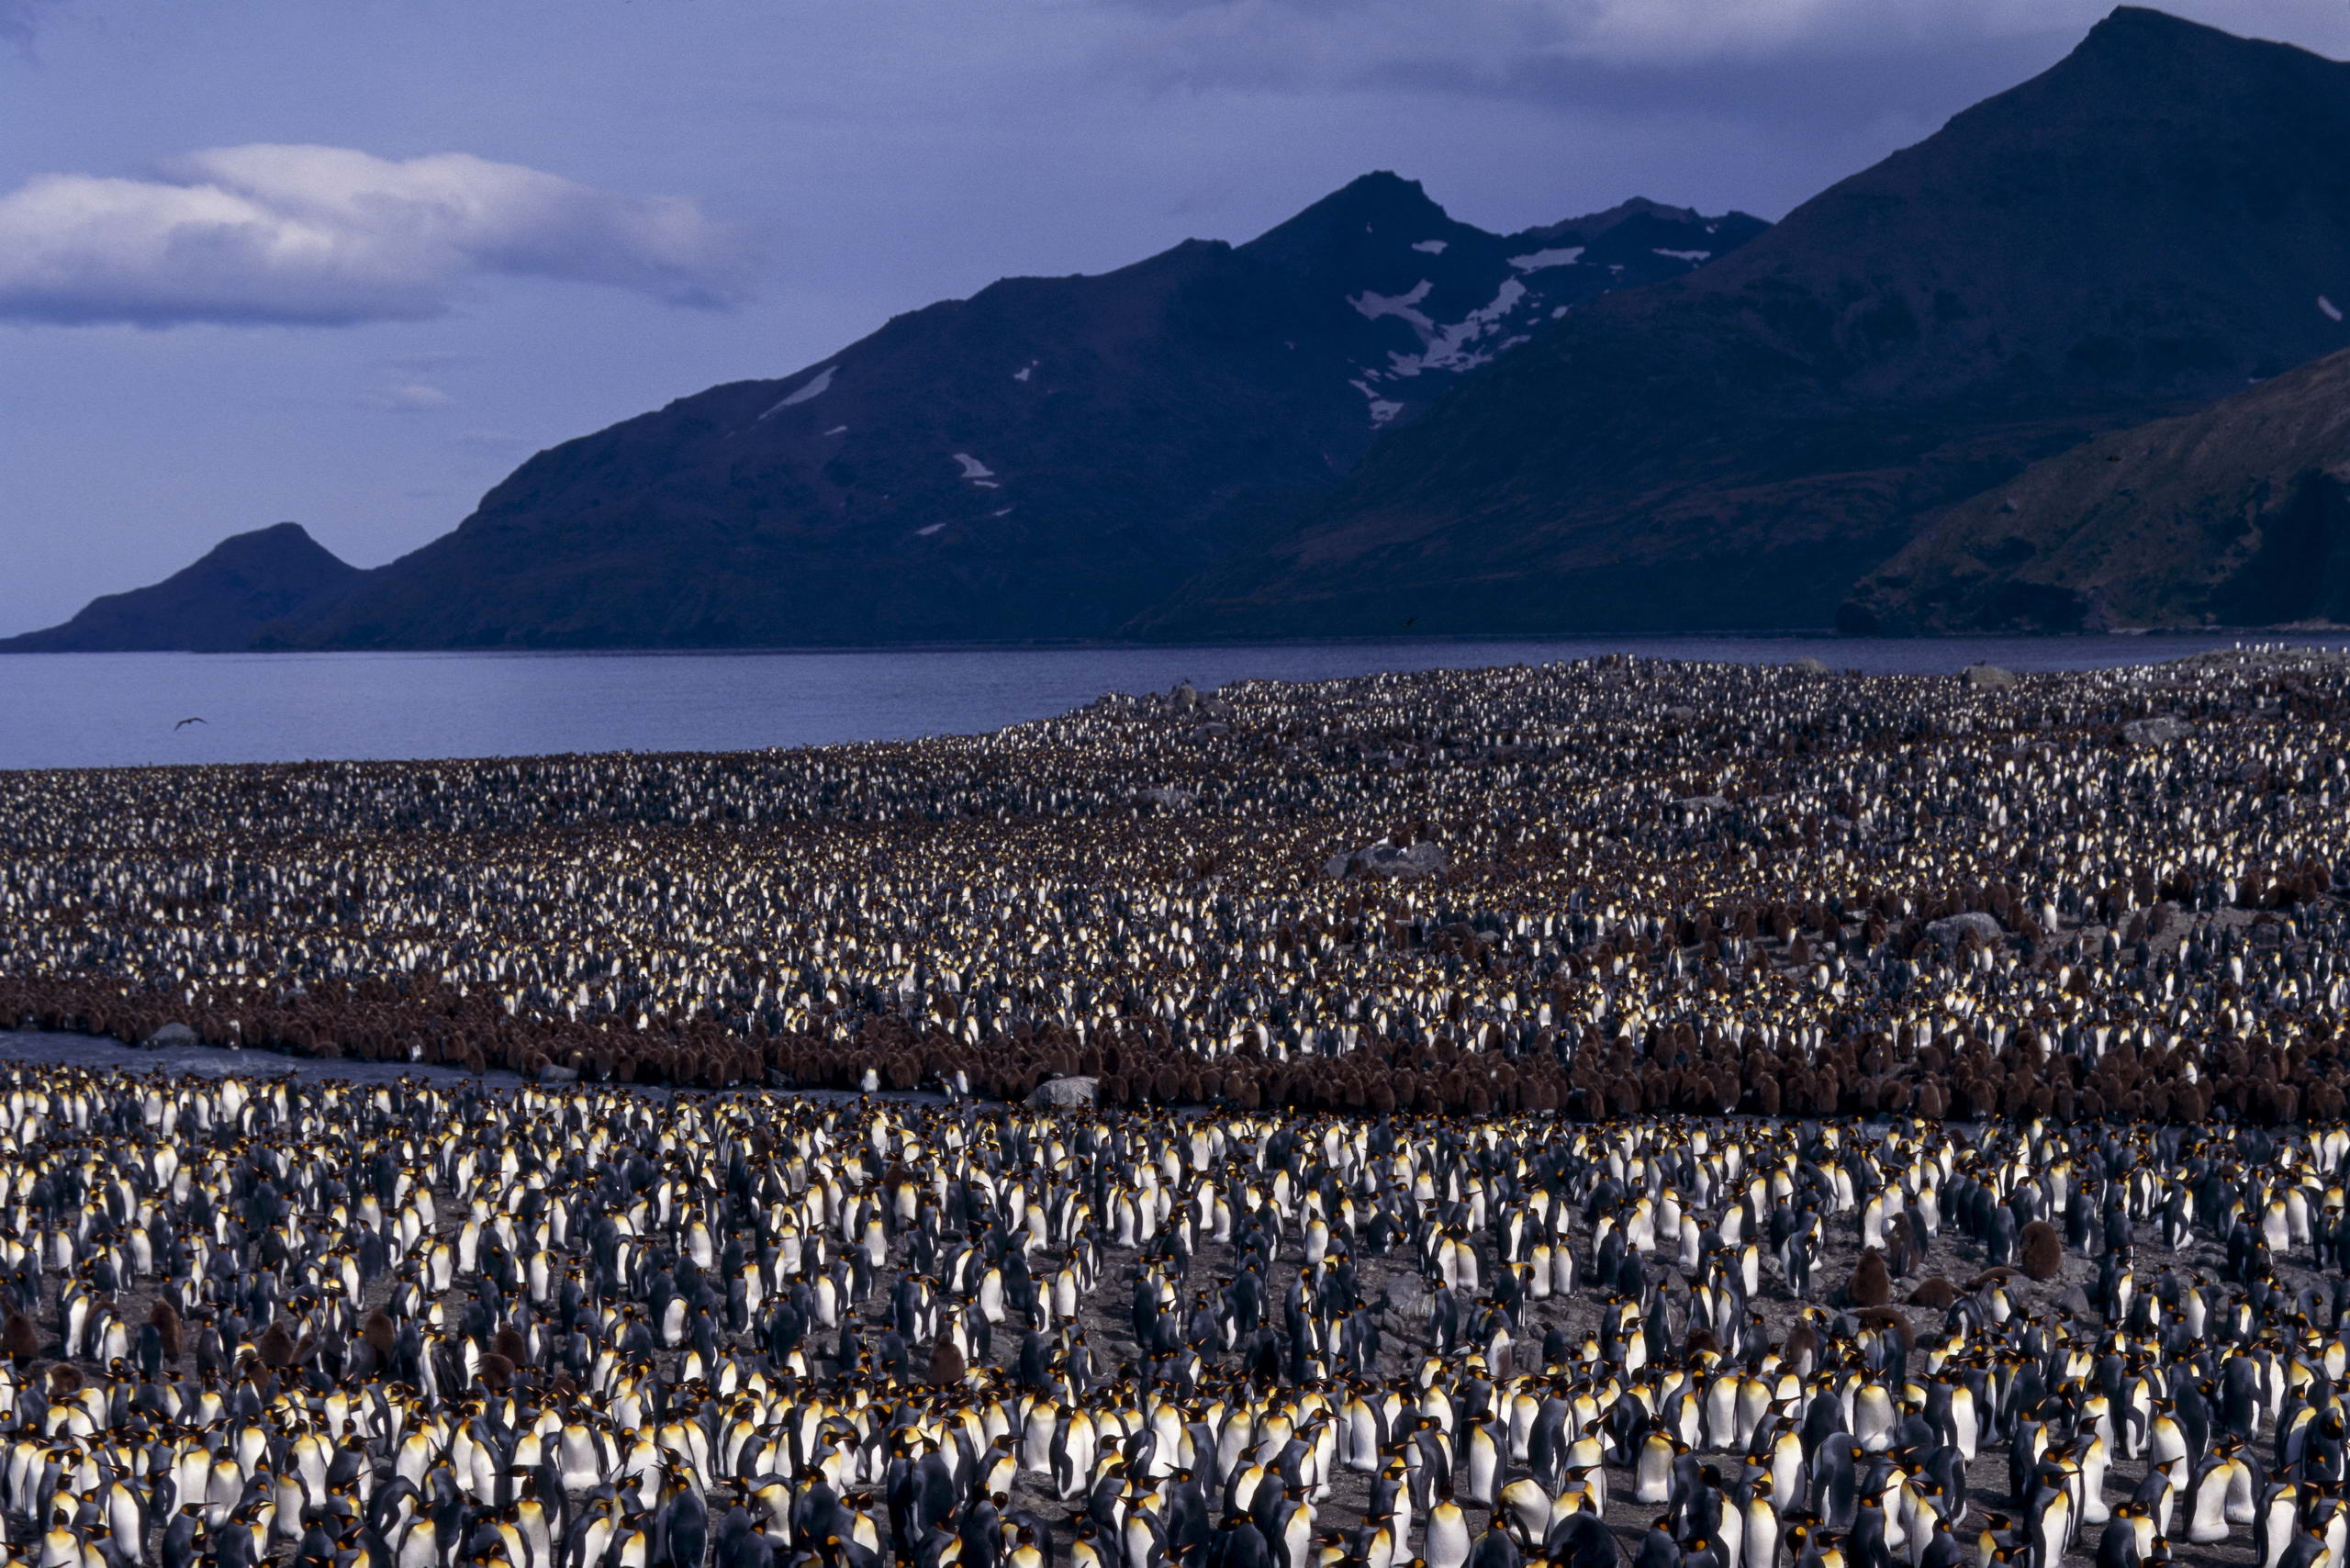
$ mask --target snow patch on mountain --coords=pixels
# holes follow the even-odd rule
[[[1349,297],[1348,301],[1364,319],[1374,320],[1388,317],[1403,319],[1426,340],[1438,330],[1433,322],[1417,308],[1434,286],[1430,280],[1423,279],[1408,293],[1399,296],[1384,296],[1367,290],[1360,295]]]
[[[1504,319],[1527,297],[1527,286],[1516,277],[1504,280],[1493,300],[1458,322],[1438,328],[1416,309],[1405,318],[1421,338],[1424,351],[1416,355],[1391,351],[1387,375],[1412,377],[1425,371],[1464,372],[1492,360],[1495,350],[1480,351],[1475,345],[1496,331]]]
[[[1438,238],[1416,242],[1411,247],[1414,251],[1433,255],[1440,255],[1447,250],[1449,242]]]
[[[1581,259],[1586,248],[1582,245],[1545,249],[1507,259],[1509,265],[1522,272],[1528,272],[1573,263]]]
[[[755,422],[762,421],[782,409],[805,403],[820,396],[829,388],[836,370],[837,365],[826,365],[808,381],[763,412]]]

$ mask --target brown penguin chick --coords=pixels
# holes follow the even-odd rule
[[[169,1300],[158,1297],[149,1314],[149,1323],[158,1330],[162,1356],[169,1362],[176,1363],[183,1356],[184,1345],[181,1317]]]
[[[1883,1252],[1877,1248],[1869,1248],[1863,1252],[1845,1287],[1845,1305],[1855,1307],[1873,1307],[1886,1305],[1891,1299],[1892,1281]]]
[[[930,1361],[929,1381],[937,1386],[951,1386],[962,1383],[968,1370],[966,1358],[950,1338],[941,1336],[934,1344]]]
[[[81,1370],[69,1363],[60,1362],[54,1363],[46,1371],[51,1399],[63,1399],[81,1390],[86,1382]]]
[[[503,1394],[511,1385],[515,1375],[516,1362],[494,1350],[482,1354],[476,1375],[483,1386],[494,1394]]]
[[[1908,1299],[1908,1303],[1931,1309],[1946,1309],[1955,1303],[1959,1294],[1956,1286],[1943,1275],[1936,1274],[1928,1277],[1919,1282]]]
[[[1818,1332],[1808,1321],[1799,1320],[1789,1327],[1782,1342],[1779,1352],[1783,1362],[1792,1366],[1805,1367],[1817,1359],[1819,1344]]]
[[[510,1323],[501,1327],[493,1338],[491,1350],[507,1361],[510,1370],[527,1364],[531,1360],[527,1344],[522,1335]]]
[[[380,1359],[379,1364],[388,1366],[396,1348],[397,1331],[391,1320],[386,1313],[379,1309],[370,1314],[361,1327],[360,1339]]]
[[[255,1351],[262,1364],[275,1371],[293,1365],[296,1359],[296,1346],[293,1337],[281,1322],[273,1322],[263,1333],[255,1346]]]
[[[2022,1272],[2034,1281],[2044,1282],[2057,1278],[2062,1270],[2064,1249],[2061,1235],[2053,1225],[2043,1220],[2034,1220],[2024,1227],[2019,1239]]]
[[[21,1311],[10,1310],[0,1328],[0,1346],[19,1369],[28,1365],[39,1353],[41,1347],[40,1334],[35,1323]]]
[[[1996,1283],[2002,1283],[2019,1277],[2019,1271],[2005,1265],[1996,1265],[1964,1282],[1963,1289],[1968,1292],[1979,1291]]]

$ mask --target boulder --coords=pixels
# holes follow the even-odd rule
[[[1710,794],[1682,798],[1673,802],[1684,811],[1693,812],[1729,810],[1733,803],[1726,797],[1717,794]]]
[[[1332,856],[1324,863],[1323,873],[1333,878],[1342,878],[1358,863],[1364,873],[1393,879],[1409,879],[1438,874],[1449,868],[1450,859],[1443,848],[1431,841],[1422,841],[1404,849],[1385,839],[1358,850]]]
[[[173,1021],[163,1025],[148,1036],[142,1043],[148,1048],[176,1048],[200,1045],[200,1038],[191,1026],[183,1022]]]
[[[1163,785],[1142,791],[1141,800],[1169,810],[1186,810],[1194,803],[1194,796],[1186,790]]]
[[[1978,912],[1967,912],[1930,922],[1925,928],[1927,935],[1946,947],[1955,947],[1968,932],[1972,932],[1986,944],[1996,944],[2004,939],[2004,932],[1998,921],[1989,914]]]
[[[2132,721],[2124,724],[2121,732],[2124,740],[2132,745],[2150,746],[2166,746],[2192,734],[2192,726],[2184,721],[2166,715]]]
[[[1960,677],[1968,687],[1982,689],[2002,689],[2013,687],[2018,678],[2014,672],[2000,666],[1986,663],[1966,666]]]
[[[1031,1107],[1060,1109],[1089,1107],[1098,1103],[1099,1079],[1091,1076],[1067,1076],[1049,1080],[1040,1084],[1028,1097],[1027,1103]]]
[[[1805,656],[1790,661],[1785,667],[1792,672],[1804,675],[1823,676],[1829,673],[1829,667],[1824,661],[1813,656]]]
[[[577,1070],[550,1063],[539,1067],[533,1075],[536,1081],[543,1083],[576,1083],[581,1079]]]

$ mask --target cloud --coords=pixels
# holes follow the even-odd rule
[[[499,276],[550,278],[614,286],[693,308],[726,308],[747,297],[749,258],[740,239],[685,198],[613,196],[532,169],[453,152],[397,161],[336,147],[255,144],[201,151],[173,162],[150,179],[55,174],[38,177],[0,197],[0,316],[55,323],[125,322],[155,327],[191,322],[341,325],[443,315],[476,280]]]
[[[450,395],[441,388],[425,383],[410,382],[385,386],[373,389],[364,399],[371,407],[395,412],[417,412],[446,407],[452,400]]]
[[[1645,75],[1654,68],[1725,67],[1913,55],[2079,33],[2111,8],[2114,0],[1105,0],[1142,23],[1122,40],[1136,68],[1173,84],[1267,87],[1317,85],[1393,86],[1402,81],[1512,93],[1609,72]],[[2322,8],[2321,0],[2230,0],[2228,25],[2307,21]]]
[[[43,12],[49,10],[55,0],[0,0],[0,39],[21,50],[29,51]]]

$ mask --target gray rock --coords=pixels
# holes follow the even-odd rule
[[[1169,694],[1169,700],[1176,707],[1188,709],[1198,706],[1202,700],[1200,693],[1188,678],[1180,682]]]
[[[1829,667],[1824,661],[1813,656],[1805,656],[1790,661],[1785,667],[1793,672],[1807,675],[1825,675],[1829,673]]]
[[[1394,879],[1408,879],[1438,874],[1449,868],[1449,857],[1440,846],[1427,840],[1402,849],[1384,840],[1352,852],[1335,855],[1324,862],[1323,874],[1336,879],[1346,876],[1350,867],[1360,862],[1363,873]]]
[[[1092,1106],[1098,1103],[1099,1079],[1091,1076],[1069,1076],[1049,1080],[1042,1083],[1029,1095],[1027,1103],[1032,1107],[1063,1109]]]
[[[197,1046],[201,1042],[196,1033],[189,1025],[175,1021],[164,1025],[153,1031],[141,1044],[150,1048],[173,1048]]]
[[[543,1083],[574,1083],[579,1081],[580,1075],[577,1070],[550,1063],[540,1068],[535,1074],[536,1081]]]
[[[2164,746],[2185,738],[2193,733],[2193,727],[2183,720],[2165,715],[2132,721],[2124,724],[2121,730],[2122,737],[2133,745]]]
[[[1187,809],[1195,803],[1195,798],[1191,792],[1173,787],[1156,787],[1142,791],[1141,800],[1172,811]]]
[[[1967,666],[1962,673],[1962,678],[1968,687],[1981,689],[2002,689],[2013,687],[2018,678],[2014,672],[1995,665],[1978,664]]]
[[[1928,936],[1948,947],[1955,947],[1968,932],[1973,932],[1986,944],[1997,944],[2004,939],[2004,930],[1991,915],[1978,912],[1967,912],[1930,922],[1925,926]]]
[[[1704,812],[1728,810],[1732,808],[1732,802],[1726,797],[1717,794],[1681,798],[1673,802],[1686,812]]]

